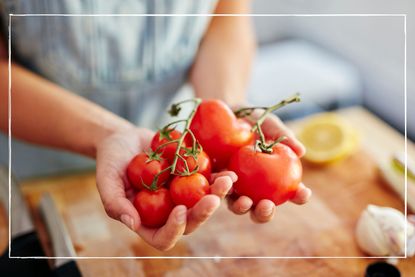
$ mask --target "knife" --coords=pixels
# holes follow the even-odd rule
[[[36,232],[27,207],[23,199],[16,180],[12,174],[10,179],[11,191],[11,234],[10,257],[17,257],[40,256],[45,256]],[[50,275],[50,269],[47,260],[31,259],[25,259],[9,258],[9,248],[0,256],[0,272],[6,276],[46,276]],[[7,167],[0,165],[0,203],[4,208],[8,215],[9,213],[9,172]]]
[[[11,232],[12,236],[11,247],[11,257],[36,257],[46,256],[43,250],[28,209],[22,195],[15,178],[11,175]],[[46,259],[29,259],[9,258],[8,248],[0,258],[0,272],[6,276],[82,276],[74,260],[72,259],[55,259],[52,270]],[[52,243],[53,251],[55,256],[62,256],[75,257],[76,255],[69,236],[64,224],[59,215],[50,194],[46,193],[42,198],[40,204],[40,208]],[[5,166],[0,166],[0,203],[4,206],[6,211],[9,211],[8,206],[8,192],[9,178],[8,170]]]
[[[54,201],[50,193],[47,192],[42,195],[39,206],[40,211],[48,232],[50,240],[51,238],[53,253],[54,257],[66,257],[68,258],[56,259],[54,261],[54,267],[58,268],[66,264],[71,263],[75,264],[74,260],[69,257],[76,257],[76,252],[73,246],[73,244],[68,231],[58,211]]]
[[[63,259],[55,258],[53,264],[55,276],[82,276],[74,259],[69,258],[72,257],[76,257],[76,252],[69,234],[64,222],[61,217],[51,195],[47,192],[42,195],[39,206],[39,208],[52,243],[53,253],[55,257],[68,257]]]

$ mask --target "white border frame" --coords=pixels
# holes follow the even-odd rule
[[[407,72],[407,14],[9,14],[8,37],[8,108],[9,166],[9,236],[8,257],[11,259],[70,259],[74,260],[95,259],[212,259],[215,261],[222,259],[387,259],[391,258],[396,259],[407,259],[407,164]],[[25,256],[23,257],[11,256],[11,31],[12,33],[11,24],[12,17],[27,17],[25,16],[36,17],[63,16],[64,17],[126,17],[135,17],[139,16],[148,17],[155,17],[159,16],[170,17],[180,16],[184,17],[213,16],[228,16],[237,17],[241,16],[262,17],[400,17],[404,18],[404,112],[404,131],[405,141],[404,145],[405,153],[405,197],[404,199],[405,209],[404,213],[406,222],[405,231],[405,256],[379,256],[375,257],[361,256],[268,256],[133,256],[121,257],[117,256],[113,257],[100,256],[96,257],[91,256],[63,257]]]

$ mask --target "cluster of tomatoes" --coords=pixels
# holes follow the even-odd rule
[[[127,168],[127,176],[130,183],[133,187],[139,191],[136,196],[133,203],[140,215],[142,224],[148,227],[159,227],[165,224],[170,213],[175,205],[184,205],[188,208],[193,207],[202,197],[210,192],[209,181],[211,173],[211,162],[207,154],[201,149],[200,145],[191,141],[188,136],[185,136],[177,153],[176,152],[183,132],[170,128],[164,128],[156,133],[151,142],[151,150],[146,153],[141,153],[137,155],[132,159]],[[175,165],[173,169],[173,162]]]
[[[226,169],[234,171],[239,178],[232,188],[236,194],[249,196],[255,205],[262,199],[269,199],[277,205],[281,204],[293,197],[301,180],[302,171],[301,162],[293,151],[287,146],[281,143],[267,144],[262,141],[262,150],[258,148],[258,137],[249,123],[245,119],[236,117],[232,110],[224,102],[217,100],[203,100],[186,121],[185,130],[181,132],[168,125],[156,133],[151,142],[151,151],[139,154],[132,159],[127,168],[128,181],[139,191],[134,200],[134,205],[138,211],[143,225],[150,227],[159,227],[165,224],[170,213],[175,205],[184,205],[189,208],[193,207],[203,196],[211,193],[209,184],[211,172],[216,172]],[[181,110],[176,106],[176,112]]]

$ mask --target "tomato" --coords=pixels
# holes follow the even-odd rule
[[[166,222],[171,212],[174,207],[170,194],[168,190],[164,188],[161,188],[155,191],[151,191],[146,189],[141,190],[136,196],[133,202],[133,204],[137,210],[140,216],[141,222],[144,226],[152,228],[157,228],[163,226]]]
[[[144,188],[143,183],[149,187],[152,183],[155,176],[161,171],[169,166],[168,161],[162,158],[158,160],[151,160],[146,153],[140,153],[133,158],[130,162],[127,167],[127,176],[129,181],[133,187],[140,190]],[[164,184],[169,177],[169,171],[167,170],[159,176],[156,184],[158,188]]]
[[[208,180],[210,179],[211,171],[211,162],[209,156],[205,153],[207,152],[201,151],[198,155],[197,153],[196,159],[192,156],[185,156],[185,150],[181,149],[180,153],[185,159],[186,160],[189,171],[190,172],[191,172],[196,169],[196,165],[198,168],[197,172],[201,174],[207,178]],[[176,172],[180,173],[185,172],[186,168],[185,164],[183,160],[179,158],[176,167]]]
[[[192,121],[190,128],[201,145],[211,159],[214,171],[218,171],[226,167],[232,154],[242,147],[253,143],[255,136],[253,132],[251,132],[251,125],[244,120],[236,118],[232,111],[224,102],[217,100],[204,100],[199,106]]]
[[[166,130],[168,131],[161,130],[156,133],[152,139],[151,144],[151,150],[156,151],[158,147],[170,141],[180,139],[180,138],[182,134],[180,131],[173,129]],[[167,145],[161,148],[159,152],[161,153],[163,158],[167,159],[170,162],[172,162],[174,158],[176,150],[178,144],[176,143],[167,144]],[[186,138],[182,146],[186,147],[188,143],[187,135]]]
[[[272,148],[273,152],[269,154],[255,151],[254,146],[245,146],[233,155],[230,161],[229,168],[237,174],[238,179],[233,186],[235,192],[239,195],[244,195],[250,197],[255,205],[262,199],[268,199],[272,201],[277,205],[281,204],[290,199],[295,195],[301,181],[302,173],[302,167],[301,162],[297,155],[286,145],[279,143]]]
[[[204,196],[210,193],[210,189],[208,180],[201,174],[197,173],[188,176],[176,176],[170,184],[170,191],[173,202],[177,205],[184,205],[188,208],[192,207]]]

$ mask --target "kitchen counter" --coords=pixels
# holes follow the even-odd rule
[[[251,222],[248,215],[238,216],[228,212],[225,202],[208,222],[193,234],[186,236],[170,251],[160,252],[149,246],[136,235],[121,224],[107,217],[96,190],[94,172],[89,172],[28,180],[22,183],[22,190],[29,204],[40,237],[46,250],[50,254],[50,244],[37,208],[40,197],[45,190],[51,194],[68,229],[78,255],[88,257],[134,256],[147,257],[217,257],[221,256],[225,258],[195,259],[127,259],[109,260],[85,259],[76,261],[85,276],[145,276],[192,276],[196,274],[205,276],[362,276],[366,267],[374,259],[334,258],[338,256],[348,257],[365,256],[358,248],[354,239],[354,228],[361,211],[369,204],[393,207],[403,211],[404,207],[403,203],[382,180],[377,169],[377,164],[394,153],[404,151],[404,139],[401,135],[364,109],[356,107],[338,111],[343,115],[359,130],[362,140],[360,149],[347,159],[327,167],[318,167],[304,162],[304,182],[313,189],[314,194],[310,202],[303,206],[288,204],[278,207],[275,219],[270,223],[259,225]],[[404,276],[415,276],[415,258],[398,261],[398,265]],[[415,156],[415,145],[409,141],[408,146],[409,155]],[[260,259],[229,258],[234,256],[241,257],[260,256],[274,258]],[[286,256],[297,257],[331,257],[326,259],[318,258],[285,259]],[[5,233],[5,220],[0,219],[0,234]],[[289,123],[294,130],[301,125],[301,121]],[[1,235],[0,246],[6,245]]]

